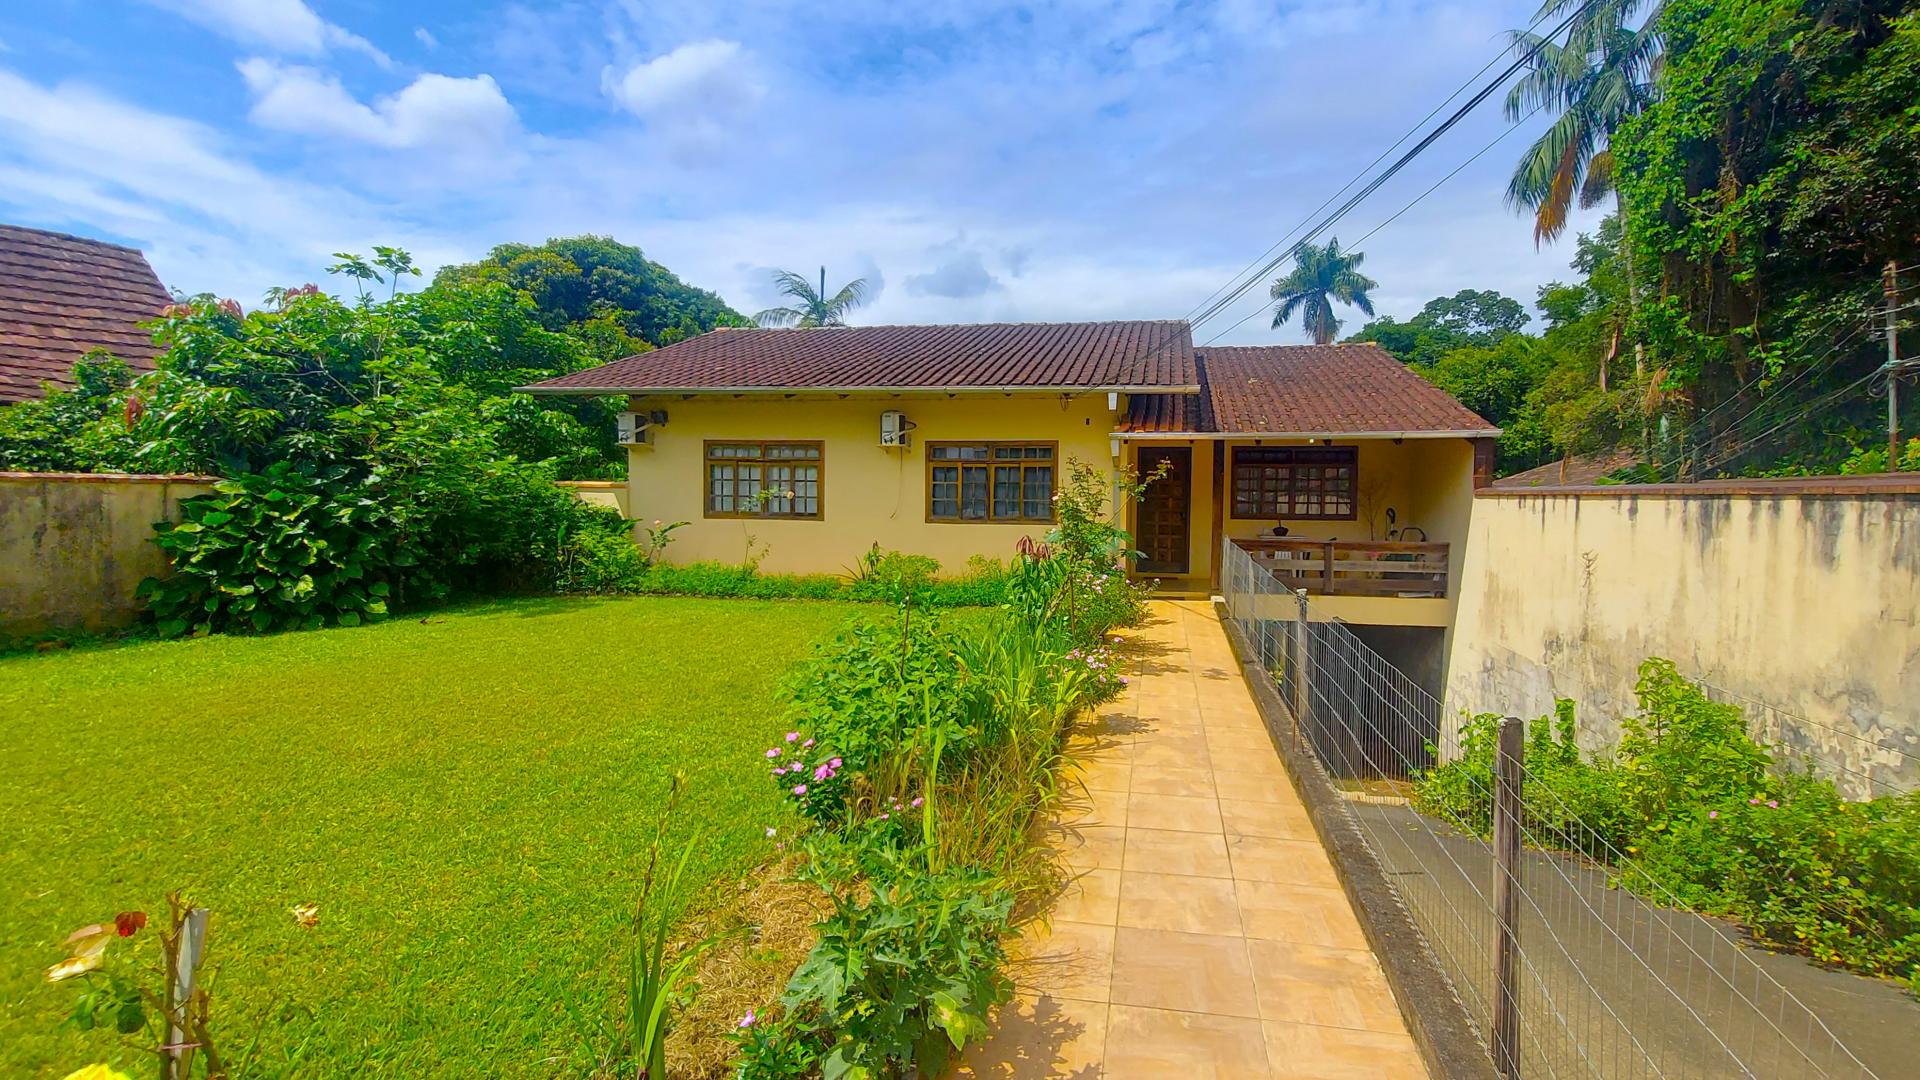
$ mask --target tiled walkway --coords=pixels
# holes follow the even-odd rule
[[[1075,877],[1044,925],[1033,925],[1016,950],[1017,999],[999,1012],[991,1038],[968,1055],[959,1075],[1013,1078],[1344,1078],[1394,1080],[1426,1077],[1387,984],[1267,735],[1210,603],[1160,600],[1138,637],[1141,654],[1128,694],[1088,720],[1072,742],[1080,788],[1056,832]]]

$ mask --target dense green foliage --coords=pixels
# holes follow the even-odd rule
[[[1437,330],[1431,317],[1371,323],[1356,338],[1377,341],[1502,427],[1500,470],[1513,471],[1560,457],[1626,447],[1645,463],[1622,478],[1638,480],[1868,471],[1886,464],[1882,271],[1892,263],[1905,304],[1920,296],[1920,123],[1912,88],[1920,83],[1920,16],[1911,0],[1775,0],[1730,5],[1707,0],[1608,0],[1578,8],[1571,29],[1553,43],[1517,33],[1516,48],[1534,50],[1508,102],[1510,115],[1545,108],[1554,121],[1516,165],[1508,200],[1532,216],[1537,240],[1550,241],[1564,230],[1572,205],[1610,202],[1614,212],[1578,240],[1575,283],[1547,285],[1536,299],[1549,324],[1538,338],[1466,341]],[[1911,312],[1900,316],[1901,356],[1920,352]]]
[[[1529,727],[1522,790],[1524,840],[1532,846],[1573,851],[1612,865],[1619,881],[1660,905],[1676,900],[1702,912],[1737,918],[1767,942],[1807,954],[1820,962],[1903,979],[1920,989],[1920,792],[1849,803],[1826,778],[1775,769],[1768,751],[1750,738],[1740,708],[1709,699],[1665,660],[1650,659],[1641,667],[1638,714],[1621,720],[1622,738],[1609,752],[1584,756],[1573,742],[1573,703],[1562,701],[1556,718],[1540,718]],[[1460,756],[1420,777],[1414,808],[1481,835],[1490,835],[1498,716],[1485,713],[1466,722]]]
[[[669,849],[697,836],[684,880],[696,911],[728,896],[774,852],[764,827],[785,822],[756,752],[781,735],[778,677],[857,610],[842,605],[689,600],[545,598],[491,602],[349,630],[134,643],[0,659],[0,715],[6,716],[8,753],[0,756],[0,810],[8,824],[0,871],[18,895],[0,908],[0,1075],[61,1078],[83,1063],[108,1060],[138,1078],[155,1076],[150,1052],[113,1034],[64,1027],[78,983],[45,983],[69,930],[135,907],[162,917],[161,897],[176,887],[213,911],[207,956],[222,1047],[237,1059],[260,1030],[259,1076],[593,1076],[619,1018],[629,919],[673,770],[689,773],[687,795],[670,822]],[[114,945],[129,973],[158,981],[142,937]],[[317,903],[317,926],[298,926],[289,908]]]
[[[434,277],[437,288],[469,287],[478,283],[503,282],[532,300],[542,327],[567,333],[586,342],[598,364],[702,334],[719,326],[744,326],[750,323],[712,292],[686,284],[665,267],[646,258],[640,249],[601,236],[551,239],[539,246],[516,243],[498,245],[480,262],[443,267]]]
[[[1049,862],[1034,846],[1035,817],[1054,802],[1067,721],[1078,708],[1117,695],[1124,683],[1104,642],[1109,631],[1143,617],[1144,607],[1132,592],[1092,600],[1101,590],[1088,570],[1120,566],[1131,544],[1098,510],[1103,503],[1071,481],[1060,491],[1060,524],[1044,546],[1028,546],[1006,575],[1006,604],[989,619],[956,628],[905,604],[890,618],[859,623],[825,645],[787,681],[791,730],[764,754],[774,784],[813,826],[806,843],[808,877],[832,896],[833,911],[819,926],[820,942],[794,973],[775,1012],[743,1021],[739,1074],[742,1078],[939,1076],[952,1054],[985,1033],[989,1010],[1010,995],[1002,943],[1018,901],[1039,899],[1054,883]]]

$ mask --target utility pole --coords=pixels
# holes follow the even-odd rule
[[[1887,469],[1890,473],[1898,469],[1901,455],[1899,421],[1899,381],[1901,370],[1898,348],[1897,327],[1897,315],[1899,308],[1899,295],[1896,260],[1889,259],[1883,271],[1883,289],[1886,301],[1885,330],[1887,353],[1888,391],[1888,456]]]

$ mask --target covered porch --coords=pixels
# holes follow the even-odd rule
[[[1207,596],[1219,590],[1223,543],[1235,544],[1291,588],[1325,598],[1345,616],[1367,623],[1446,626],[1455,576],[1454,545],[1464,543],[1474,481],[1475,447],[1469,439],[1408,437],[1274,438],[1184,435],[1117,439],[1119,463],[1143,477],[1159,475],[1130,508],[1128,526],[1141,553],[1132,566],[1135,579],[1156,580],[1168,596]]]

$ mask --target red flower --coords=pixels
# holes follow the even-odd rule
[[[114,924],[119,937],[131,937],[147,924],[148,918],[144,911],[127,911],[115,915]]]

